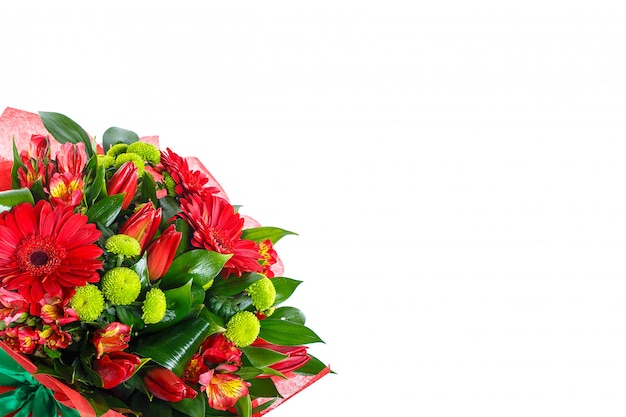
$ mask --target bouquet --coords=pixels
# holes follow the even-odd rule
[[[308,353],[308,345],[324,341],[306,325],[303,311],[285,304],[301,282],[286,276],[275,244],[293,232],[277,227],[263,226],[230,203],[225,191],[197,158],[180,156],[171,149],[160,150],[157,136],[140,137],[132,131],[115,127],[106,130],[98,142],[66,115],[51,112],[29,113],[7,107],[0,121],[0,314],[0,415],[43,416],[261,416],[330,371],[330,367]]]

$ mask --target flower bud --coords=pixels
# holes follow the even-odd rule
[[[156,233],[160,224],[162,216],[162,209],[159,207],[156,211],[152,202],[148,202],[133,214],[129,218],[124,224],[119,231],[120,234],[124,234],[134,238],[139,242],[142,252],[146,247],[149,244]]]
[[[122,209],[126,209],[130,204],[135,195],[138,183],[138,171],[136,166],[131,162],[125,162],[112,176],[107,183],[107,191],[108,195],[113,195],[121,193],[125,193],[122,205]]]
[[[140,358],[135,355],[125,352],[112,352],[99,359],[94,360],[93,367],[94,371],[102,378],[104,389],[110,389],[124,382],[130,378],[138,368],[141,363]]]
[[[168,369],[160,367],[158,368],[153,368],[147,371],[144,380],[145,385],[149,392],[156,397],[164,401],[177,402],[187,398],[195,398],[197,394],[195,390],[184,383],[182,379],[181,379]]]
[[[147,266],[149,278],[152,282],[161,278],[167,272],[172,263],[182,237],[182,233],[177,231],[174,225],[170,225],[147,249]]]

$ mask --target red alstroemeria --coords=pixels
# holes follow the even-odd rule
[[[236,372],[242,365],[241,359],[242,351],[226,338],[222,332],[211,334],[204,342],[199,350],[192,358],[183,375],[183,379],[194,384],[198,382],[199,375],[209,370],[209,368],[214,369],[219,372]]]
[[[102,378],[103,384],[103,388],[108,389],[112,388],[124,382],[130,378],[138,368],[141,363],[140,358],[135,355],[125,352],[113,352],[93,361],[93,369]]]
[[[0,333],[2,340],[14,350],[28,354],[33,353],[38,343],[39,336],[35,329],[26,325],[19,325],[14,327],[8,328],[1,332]]]
[[[234,255],[225,263],[222,273],[226,276],[232,273],[240,277],[245,272],[262,272],[262,267],[259,263],[259,252],[255,242],[245,239],[241,239],[242,229],[244,221],[229,203],[224,199],[214,196],[209,196],[203,199],[196,195],[191,195],[181,200],[181,206],[182,212],[178,215],[188,221],[194,231],[191,245],[225,254],[230,254]]]
[[[228,373],[218,373],[212,369],[200,375],[199,382],[201,385],[201,390],[206,390],[209,406],[214,409],[223,411],[233,407],[238,399],[249,394],[248,387],[250,384],[236,375]]]
[[[153,368],[147,371],[144,380],[145,385],[149,392],[156,397],[164,401],[177,402],[187,398],[191,399],[196,397],[197,393],[194,389],[184,383],[182,379],[175,375],[173,372],[165,368],[159,367],[157,368]]]
[[[46,294],[64,299],[70,298],[75,293],[75,287],[84,285],[88,282],[97,282],[100,278],[97,271],[102,268],[102,261],[98,259],[104,251],[95,243],[101,237],[101,233],[93,223],[87,223],[87,216],[73,212],[72,207],[53,207],[43,199],[34,206],[28,203],[21,203],[7,212],[0,213],[0,281],[7,290],[16,290],[30,303],[32,315],[36,313],[40,302]]]
[[[271,368],[282,373],[293,371],[301,367],[309,361],[311,357],[307,353],[308,346],[290,346],[276,345],[259,338],[250,346],[263,348],[272,350],[276,352],[288,355],[288,356],[280,361],[270,365]]]
[[[112,176],[107,182],[106,186],[108,195],[113,195],[123,193],[125,193],[122,205],[122,209],[126,209],[130,204],[136,193],[138,182],[138,170],[134,163],[130,162],[125,162]]]
[[[172,224],[146,249],[147,259],[147,266],[149,278],[152,282],[161,278],[167,271],[172,263],[182,237],[182,233],[177,231],[174,225]]]
[[[68,347],[72,340],[70,334],[60,329],[56,324],[53,323],[48,325],[44,325],[43,329],[38,332],[39,336],[38,344],[43,345],[52,350],[60,349],[64,349]]]
[[[41,180],[43,186],[47,187],[49,179],[54,168],[53,164],[49,161],[50,157],[50,143],[47,137],[40,135],[32,135],[28,151],[22,151],[20,156],[23,166],[18,168],[18,177],[21,187],[31,188],[38,180]]]
[[[162,214],[162,208],[155,209],[154,205],[151,201],[142,205],[136,212],[132,214],[119,230],[119,233],[127,235],[136,239],[139,243],[142,250],[143,251],[155,235],[161,222]]]
[[[258,248],[259,248],[260,262],[262,266],[262,272],[266,277],[271,278],[275,277],[272,268],[277,262],[277,254],[270,239],[266,239],[265,241],[259,243]]]
[[[45,324],[51,324],[53,323],[61,326],[72,322],[78,321],[79,317],[75,311],[67,306],[68,299],[64,300],[57,296],[45,295],[43,299],[40,302],[41,307],[39,316]]]
[[[92,341],[97,350],[97,358],[101,358],[106,353],[122,351],[127,348],[131,337],[130,334],[131,329],[130,326],[117,322],[112,322],[103,329],[95,330]]]
[[[208,177],[201,172],[196,170],[190,170],[189,166],[187,161],[174,152],[169,147],[165,152],[161,152],[161,164],[166,171],[170,174],[176,185],[175,189],[177,196],[184,197],[191,195],[197,195],[203,197],[221,192],[218,188],[206,185],[209,181]]]
[[[83,198],[84,181],[81,176],[72,175],[68,172],[63,173],[55,173],[50,180],[49,191],[50,197],[50,201],[53,206],[66,205],[73,207],[79,206]]]
[[[6,325],[24,318],[29,310],[29,303],[20,294],[12,291],[9,291],[4,288],[0,288],[0,320],[3,320]]]
[[[67,142],[61,145],[60,149],[56,154],[57,169],[59,173],[68,173],[72,176],[82,176],[88,157],[85,151],[85,144],[81,142],[74,144]]]

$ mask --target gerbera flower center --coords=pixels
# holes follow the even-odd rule
[[[37,276],[47,275],[56,270],[66,256],[64,248],[57,246],[52,238],[48,236],[32,235],[23,239],[18,246],[16,252],[16,256],[18,265],[21,270],[28,272],[32,275]]]
[[[218,230],[214,228],[211,228],[209,234],[210,239],[212,245],[218,253],[233,253],[233,245],[231,241],[227,238]]]

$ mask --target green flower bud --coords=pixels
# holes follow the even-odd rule
[[[106,272],[101,281],[102,291],[105,297],[114,305],[127,305],[136,300],[141,290],[141,283],[138,274],[130,268],[122,267],[116,267]]]
[[[142,306],[142,312],[143,310],[142,318],[146,324],[154,324],[160,322],[165,315],[166,309],[166,298],[164,292],[158,288],[155,287],[148,291],[144,302]]]
[[[275,303],[276,291],[271,279],[265,277],[252,283],[246,290],[252,299],[253,305],[259,310],[264,310],[269,308]]]
[[[238,347],[247,347],[255,341],[260,331],[260,323],[257,317],[252,312],[246,311],[239,311],[230,318],[226,326],[225,336],[230,340]]]
[[[152,165],[156,165],[160,162],[160,158],[161,154],[159,149],[155,146],[151,144],[144,142],[137,141],[133,143],[128,146],[127,152],[132,153],[139,155],[142,159]]]
[[[74,295],[69,302],[69,306],[76,311],[81,321],[87,321],[85,322],[95,321],[100,315],[104,308],[104,298],[97,286],[88,283],[81,287],[77,287]]]
[[[138,256],[141,252],[141,247],[138,241],[132,237],[124,234],[118,234],[110,237],[106,240],[105,245],[105,249],[109,252],[119,255],[130,257]]]

